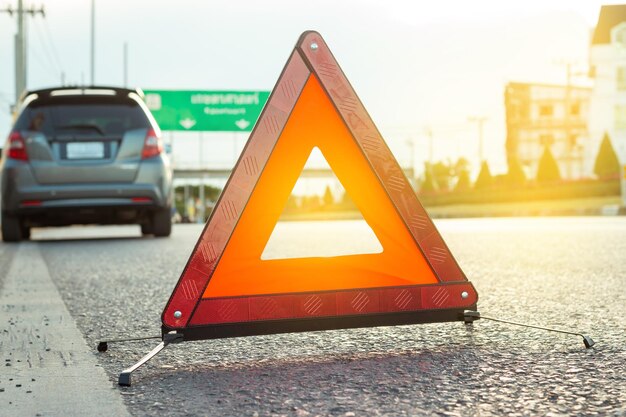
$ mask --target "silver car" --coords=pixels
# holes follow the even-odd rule
[[[5,145],[0,163],[1,187],[1,224],[3,241],[12,242],[30,238],[30,227],[57,226],[76,224],[140,224],[142,233],[168,237],[171,232],[172,173],[168,157],[164,152],[159,128],[143,101],[141,91],[108,87],[91,87],[87,88],[63,87],[26,92],[20,102],[15,123]]]

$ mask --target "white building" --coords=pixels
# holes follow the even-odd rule
[[[536,178],[539,162],[545,147],[549,147],[558,164],[561,176],[565,179],[578,179],[585,176],[584,167],[585,156],[584,151],[589,141],[587,126],[588,122],[590,89],[585,87],[511,82],[505,87],[505,98],[507,137],[506,146],[508,159],[515,158],[520,162],[529,178]]]
[[[616,152],[622,164],[626,164],[626,5],[609,5],[602,6],[597,25],[594,31],[590,49],[590,72],[594,80],[594,86],[592,91],[589,122],[589,149],[585,149],[585,172],[589,175],[593,175],[593,168],[601,140],[605,132],[609,134]]]

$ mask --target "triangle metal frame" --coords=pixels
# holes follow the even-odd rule
[[[467,279],[415,194],[404,174],[319,32],[309,31],[302,34],[278,80],[218,201],[162,314],[162,336],[174,333],[183,340],[194,340],[289,332],[447,321],[464,321],[463,310],[476,310],[477,294],[473,286]],[[285,319],[275,315],[250,314],[250,310],[256,305],[266,309],[268,296],[234,297],[223,300],[203,300],[203,294],[272,152],[311,74],[316,77],[357,144],[438,280],[437,284],[377,289],[354,289],[333,292],[332,296],[349,304],[357,297],[376,298],[382,289],[391,301],[383,308],[373,311],[355,311],[338,314],[318,314],[301,307],[312,297],[323,298],[323,293],[302,293],[289,302],[300,304],[301,315]],[[213,322],[197,318],[210,316],[215,308],[227,309],[232,313],[229,319]],[[238,308],[248,316],[239,320],[236,312]],[[279,294],[274,299],[291,295]],[[412,304],[406,301],[410,299],[417,300]]]

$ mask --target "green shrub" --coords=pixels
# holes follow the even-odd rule
[[[471,188],[471,184],[470,175],[468,170],[461,170],[458,175],[458,180],[455,189],[456,192],[460,192],[470,190]]]
[[[522,186],[526,184],[527,179],[521,164],[517,157],[511,157],[508,161],[508,172],[506,176],[506,181],[508,185],[513,186]]]
[[[556,161],[548,145],[544,146],[544,151],[540,159],[537,172],[536,180],[540,183],[545,183],[556,182],[561,180],[560,170]]]
[[[620,164],[616,153],[613,147],[608,133],[605,133],[596,158],[594,166],[594,172],[600,179],[618,177],[620,172]]]
[[[483,161],[482,163],[480,172],[474,186],[475,189],[483,189],[491,187],[493,184],[493,178],[490,171],[487,161]]]
[[[438,189],[436,184],[434,178],[430,163],[425,163],[424,177],[420,185],[420,192],[433,192]]]

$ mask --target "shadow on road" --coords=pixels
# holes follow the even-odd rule
[[[162,392],[173,391],[190,414],[210,412],[215,415],[250,414],[292,414],[301,409],[314,414],[348,415],[350,411],[358,415],[366,415],[374,408],[380,413],[398,414],[403,408],[414,413],[417,405],[425,410],[437,408],[445,398],[460,402],[466,406],[475,399],[459,397],[459,387],[473,380],[473,384],[480,384],[476,376],[482,363],[470,345],[465,347],[455,346],[442,348],[438,350],[374,352],[354,354],[318,355],[269,361],[257,360],[229,364],[217,363],[197,364],[171,371],[162,369],[159,376],[140,377],[137,382],[146,391],[156,389]],[[193,401],[199,394],[203,397],[203,401]],[[181,399],[181,395],[189,395],[189,399]]]
[[[101,241],[130,240],[135,240],[144,238],[151,239],[152,237],[148,236],[144,237],[141,233],[139,227],[135,225],[119,226],[88,226],[50,227],[52,228],[36,228],[32,230],[31,240],[38,243],[53,242],[81,242],[92,241],[96,242]]]
[[[135,241],[144,239],[145,240],[153,240],[154,238],[150,237],[146,237],[138,236],[134,237],[130,236],[101,236],[97,237],[93,236],[87,237],[70,237],[64,238],[60,237],[40,238],[31,239],[32,242],[40,243],[44,244],[55,243],[71,243],[75,242],[88,243],[92,242],[94,243],[106,241],[108,242],[119,241]]]

